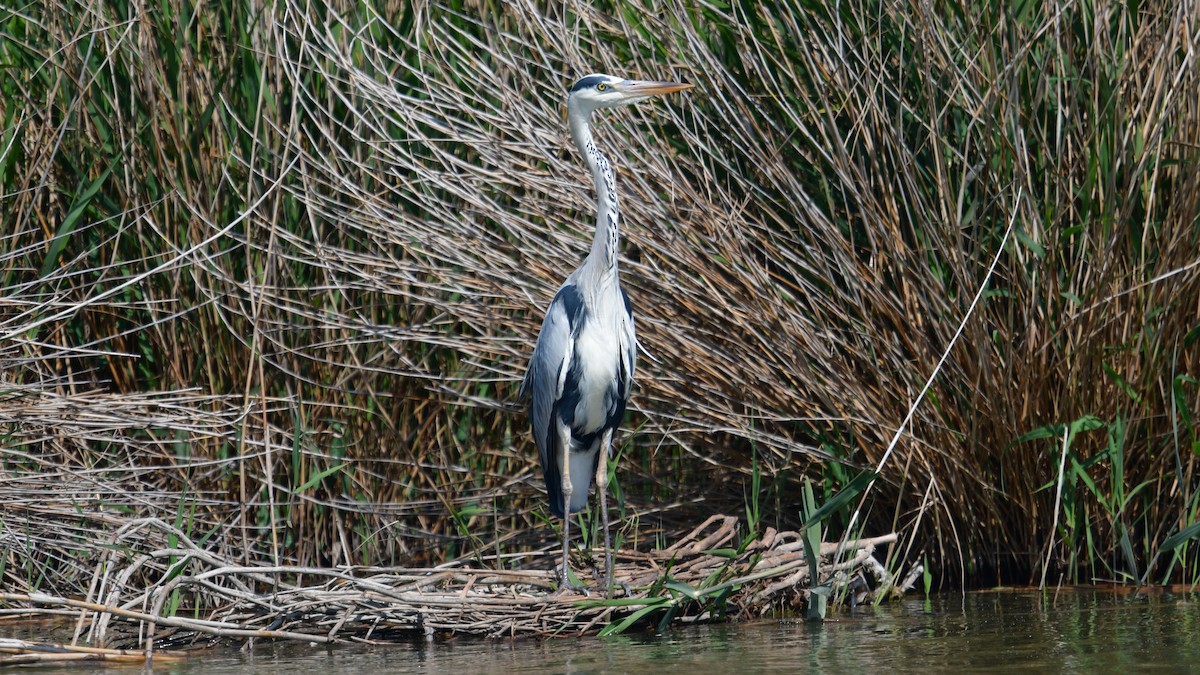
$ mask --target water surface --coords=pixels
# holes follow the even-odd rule
[[[209,649],[181,663],[159,665],[154,672],[193,674],[256,673],[341,675],[355,673],[447,673],[458,675],[477,672],[685,674],[712,672],[867,672],[905,670],[928,672],[1055,672],[1078,673],[1117,672],[1179,672],[1200,670],[1200,594],[1157,592],[1146,595],[1088,589],[1044,595],[1030,591],[945,594],[840,612],[822,625],[777,620],[674,628],[664,634],[643,633],[607,638],[563,638],[540,641],[487,641],[466,638],[408,645],[324,647],[294,644],[261,645],[252,650]],[[72,666],[63,673],[103,672],[102,668]],[[19,637],[36,638],[24,630]]]

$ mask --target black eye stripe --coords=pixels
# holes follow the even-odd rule
[[[571,89],[572,93],[578,90],[595,86],[600,83],[604,82],[605,77],[601,75],[591,75],[583,78],[576,82],[574,86]]]

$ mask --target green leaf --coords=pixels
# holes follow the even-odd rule
[[[1190,525],[1165,540],[1162,545],[1163,552],[1172,551],[1188,540],[1200,538],[1200,521]]]
[[[1137,559],[1134,553],[1127,529],[1123,523],[1119,525],[1121,535],[1119,543],[1126,565],[1134,577],[1138,576],[1137,569],[1138,571]]]
[[[566,571],[568,579],[567,580],[568,584],[572,586],[577,587],[583,586],[581,581],[577,576],[574,571],[568,567]]]
[[[1106,495],[1102,492],[1080,464],[1075,457],[1071,457],[1070,461],[1071,465],[1070,471],[1075,477],[1083,482],[1102,504],[1106,502]]]
[[[866,488],[879,475],[872,471],[865,471],[854,478],[836,494],[820,507],[811,513],[805,514],[804,526],[819,523],[846,506]]]
[[[1128,382],[1112,367],[1105,362],[1102,366],[1104,371],[1115,384],[1128,396],[1134,401],[1140,404],[1142,399]]]
[[[608,607],[618,607],[639,606],[646,605],[649,601],[657,605],[662,604],[663,599],[657,598],[649,600],[645,598],[634,598],[591,599],[587,599],[576,601],[573,604],[578,607],[583,608]]]
[[[665,632],[669,626],[670,623],[676,615],[680,608],[679,604],[671,603],[667,608],[663,615],[660,619],[658,623],[657,629],[659,633]]]
[[[89,204],[99,191],[113,170],[111,164],[101,175],[94,180],[82,193],[78,194],[69,212],[51,241],[46,258],[40,271],[40,276],[44,278],[51,272],[58,263],[58,259],[66,245],[70,235]]]
[[[599,636],[603,637],[610,635],[620,634],[649,614],[662,609],[664,603],[659,603],[645,607],[634,612],[617,622],[611,623],[599,632]]]
[[[819,552],[821,540],[821,530],[820,521],[811,518],[817,511],[811,481],[806,478],[803,487],[803,518],[811,524],[801,527],[800,532],[803,539],[806,562],[809,569],[810,583],[814,583],[818,580],[819,568]]]
[[[1018,241],[1033,253],[1034,256],[1040,259],[1045,256],[1045,248],[1039,243],[1026,233],[1022,227],[1018,227],[1014,229],[1014,233]]]
[[[1063,427],[1061,424],[1051,424],[1030,431],[1018,437],[1014,444],[1018,444],[1033,440],[1062,437]]]
[[[318,472],[307,481],[295,490],[296,494],[301,494],[311,489],[319,483],[325,478],[339,471],[348,465],[346,463],[341,463]]]
[[[1084,415],[1069,424],[1069,430],[1072,436],[1076,435],[1079,433],[1090,431],[1102,428],[1106,426],[1105,422],[1098,418],[1092,415]]]
[[[701,595],[697,590],[687,583],[672,578],[668,578],[664,584],[664,588],[677,592],[693,600],[699,600]]]
[[[807,610],[807,619],[811,621],[823,621],[826,616],[831,589],[828,585],[819,585],[811,588],[809,594],[809,602]]]
[[[487,508],[473,503],[465,506],[456,512],[456,515],[463,517],[468,517],[487,514],[492,512]]]

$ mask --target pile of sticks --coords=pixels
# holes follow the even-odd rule
[[[218,558],[174,530],[172,547],[145,552],[121,568],[115,556],[98,575],[90,598],[82,600],[32,593],[0,593],[0,603],[50,613],[76,612],[75,641],[145,650],[145,654],[202,640],[288,639],[314,643],[395,641],[465,634],[499,638],[584,634],[626,620],[639,610],[648,622],[668,614],[675,621],[700,622],[718,614],[727,617],[758,616],[769,609],[802,605],[812,582],[800,535],[771,529],[738,551],[736,517],[713,516],[669,548],[647,552],[624,550],[615,552],[614,580],[631,592],[617,591],[618,600],[605,600],[601,593],[582,594],[559,592],[553,570],[488,570],[456,562],[432,568],[315,568],[237,564]],[[896,542],[895,534],[821,546],[819,582],[837,588],[856,588],[851,582],[864,571],[874,575],[877,587],[900,588],[874,557],[876,547]],[[160,582],[131,589],[131,580],[145,576],[148,569],[160,570]],[[148,518],[133,529],[172,530],[165,522]],[[595,583],[601,578],[599,571],[575,561],[574,567]],[[603,559],[601,551],[590,551],[596,561]]]

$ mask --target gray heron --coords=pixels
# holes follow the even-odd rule
[[[631,305],[620,285],[618,270],[619,210],[613,169],[606,157],[597,150],[590,128],[591,114],[597,109],[627,105],[654,96],[677,92],[692,86],[683,83],[627,80],[605,74],[590,74],[574,83],[567,98],[567,119],[573,140],[593,175],[597,196],[596,230],[590,251],[580,266],[568,276],[550,303],[521,388],[521,396],[529,398],[529,416],[547,489],[551,514],[563,519],[562,587],[570,586],[568,549],[570,515],[585,508],[592,481],[596,483],[602,513],[605,551],[605,594],[611,593],[613,571],[607,506],[608,462],[613,434],[622,421],[634,376],[637,344]]]

